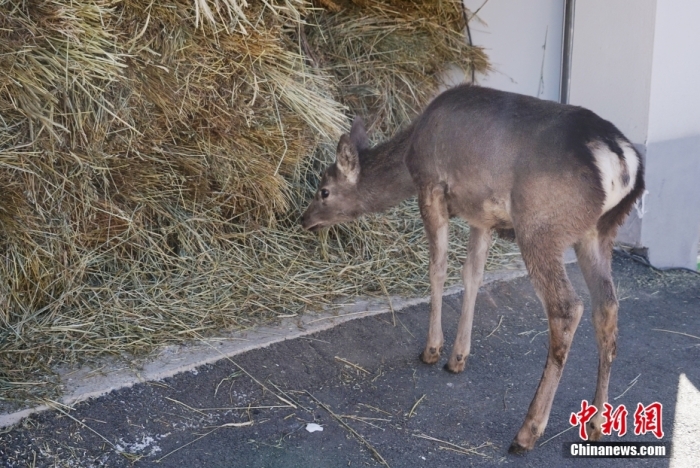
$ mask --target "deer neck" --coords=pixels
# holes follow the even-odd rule
[[[412,125],[398,133],[391,139],[372,148],[361,152],[360,157],[361,174],[358,183],[358,189],[363,200],[363,207],[365,212],[383,212],[416,194],[416,189],[411,176],[404,162],[404,158],[409,145],[413,129]]]

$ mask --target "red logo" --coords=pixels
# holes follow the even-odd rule
[[[624,436],[627,431],[627,424],[626,420],[628,412],[623,404],[619,406],[612,412],[613,406],[607,403],[604,403],[604,409],[603,416],[605,421],[602,425],[602,433],[605,435],[610,435],[614,431],[618,433],[618,437]]]
[[[655,435],[656,439],[661,439],[664,435],[662,424],[662,404],[658,402],[654,402],[646,406],[639,402],[634,413],[634,435],[643,435],[650,432]],[[609,435],[616,431],[619,438],[623,436],[627,433],[627,420],[628,412],[625,405],[619,405],[616,409],[608,403],[604,403],[604,409],[602,414],[604,421],[601,428],[604,435]],[[573,426],[579,426],[579,435],[582,440],[588,440],[588,435],[586,431],[586,424],[598,411],[596,407],[589,404],[587,400],[582,400],[581,407],[581,411],[575,413],[571,413],[570,422]]]
[[[582,440],[588,440],[588,436],[586,432],[586,423],[596,414],[597,410],[595,406],[590,406],[587,400],[582,400],[581,407],[581,411],[577,413],[571,413],[570,422],[573,426],[580,425],[579,430],[579,434]]]
[[[640,403],[638,403],[637,408],[634,414],[634,431],[635,435],[641,435],[650,432],[654,434],[657,439],[661,439],[664,435],[662,427],[662,404],[658,402],[655,402],[645,407]]]

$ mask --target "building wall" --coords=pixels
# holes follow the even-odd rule
[[[645,208],[647,212],[642,222],[640,243],[649,249],[649,259],[655,266],[666,267],[679,266],[695,269],[697,265],[698,245],[700,234],[700,88],[700,32],[695,21],[700,15],[700,3],[680,0],[659,0],[656,6],[656,23],[651,77],[650,102],[647,144],[647,188],[649,192]]]
[[[653,64],[651,80],[649,128],[649,142],[655,142],[687,137],[700,134],[700,58],[700,29],[697,24],[697,20],[700,16],[700,2],[683,0],[660,0],[656,7],[656,29],[653,54]]]
[[[648,193],[645,199],[644,216],[641,222],[641,238],[639,243],[648,249],[649,262],[658,267],[683,267],[693,269],[697,269],[698,247],[700,232],[700,135],[650,142],[647,147],[647,171],[646,184]]]
[[[559,100],[560,73],[561,65],[564,0],[533,0],[523,1],[501,0],[464,0],[465,7],[473,13],[483,5],[477,16],[470,20],[470,29],[473,43],[485,48],[493,69],[489,74],[477,76],[477,83],[494,88],[535,96],[551,100]]]

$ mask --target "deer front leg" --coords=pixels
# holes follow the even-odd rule
[[[464,370],[470,351],[472,326],[476,297],[483,278],[484,269],[491,241],[491,231],[471,226],[467,250],[467,256],[463,265],[462,278],[464,285],[464,292],[462,304],[462,312],[459,321],[456,340],[449,360],[445,366],[446,370],[454,373],[458,373]]]
[[[547,251],[547,245],[535,252],[528,251],[530,248],[520,247],[534,287],[543,303],[547,314],[549,326],[549,350],[543,374],[535,395],[530,405],[524,422],[509,449],[510,453],[522,453],[533,448],[536,441],[543,433],[546,427],[554,398],[575,332],[583,312],[583,303],[576,295],[569,281],[561,257],[552,258],[552,254]]]
[[[449,218],[444,195],[444,187],[429,187],[419,191],[419,205],[429,246],[429,269],[431,296],[429,326],[427,342],[424,350],[419,358],[426,364],[435,364],[439,359],[442,351],[444,340],[441,321],[441,312],[443,288],[446,277],[447,263],[448,231]]]

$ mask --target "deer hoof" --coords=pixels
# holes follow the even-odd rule
[[[444,369],[452,373],[458,373],[462,372],[465,368],[467,357],[460,354],[456,356],[452,355],[446,364],[445,363]]]
[[[427,347],[419,356],[420,360],[426,364],[434,364],[438,362],[440,355],[442,351],[442,347],[437,348],[435,347]]]
[[[590,420],[587,424],[587,432],[589,441],[599,441],[602,436],[602,428],[600,424]]]
[[[527,422],[527,418],[526,421],[521,428],[511,444],[509,448],[509,453],[512,454],[520,455],[533,449],[537,440],[543,431],[538,429],[538,426],[532,422]]]
[[[522,455],[529,451],[532,447],[528,448],[523,446],[516,440],[514,440],[511,444],[508,450],[509,453],[513,455]]]

